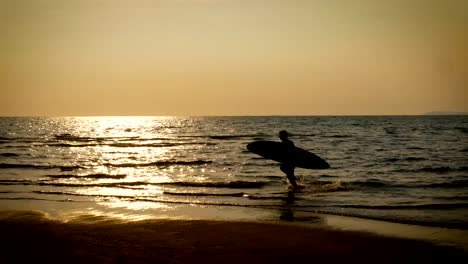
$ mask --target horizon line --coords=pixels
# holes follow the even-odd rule
[[[0,116],[0,118],[67,118],[75,118],[98,117],[371,117],[386,116],[390,117],[393,116],[395,117],[402,116],[463,116],[468,115],[468,112],[427,112],[429,113],[413,114],[296,114],[298,115],[290,114],[286,114],[256,115],[255,114],[249,115],[36,115],[38,116],[30,115],[5,115]]]

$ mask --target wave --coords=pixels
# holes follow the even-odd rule
[[[271,135],[263,134],[235,134],[233,135],[182,135],[178,137],[181,138],[205,138],[217,140],[226,140],[235,139],[254,138],[261,138],[270,136]]]
[[[452,168],[447,166],[441,166],[439,167],[426,167],[418,169],[418,171],[425,172],[430,172],[441,173],[454,171],[458,171],[460,170],[456,168]]]
[[[323,137],[330,138],[350,138],[354,136],[348,135],[342,135],[338,134],[336,135],[331,135],[325,136]]]
[[[295,209],[298,212],[309,212],[351,216],[361,218],[409,224],[464,229],[468,229],[468,224],[464,221],[446,221],[442,222],[438,221],[424,220],[408,218],[403,218],[392,215],[371,215],[358,211],[354,212],[341,209],[345,208],[351,209],[372,210],[416,210],[420,209],[425,210],[448,210],[460,208],[465,209],[468,204],[422,204],[420,205],[390,206],[382,205],[372,206],[340,205],[321,207],[323,206],[296,206]],[[34,193],[49,195],[58,195],[98,197],[102,199],[119,199],[138,202],[167,203],[170,204],[186,204],[206,206],[227,206],[240,207],[259,208],[275,210],[282,209],[276,204],[251,204],[220,202],[210,202],[175,200],[167,200],[155,197],[141,196],[109,195],[89,194],[85,194],[61,192],[53,192],[39,191]],[[80,202],[80,200],[66,199],[59,199],[24,197],[1,197],[2,200],[39,200],[65,202]]]
[[[259,135],[216,135],[214,136],[208,136],[208,138],[218,140],[235,139],[240,139],[249,137],[255,137]]]
[[[289,202],[299,200],[303,200],[303,198],[286,196],[283,192],[276,193],[278,195],[274,196],[263,196],[253,195],[247,194],[243,192],[225,193],[196,192],[182,192],[164,191],[163,194],[166,195],[176,196],[197,197],[244,197],[250,200],[281,200]],[[62,191],[44,191],[32,191],[29,193],[52,195],[66,195],[81,196],[102,197],[127,198],[135,198],[135,196],[109,195],[94,194],[84,193],[66,192]],[[20,192],[6,191],[1,193],[20,193],[24,194],[29,192]],[[150,196],[137,196],[141,198],[143,197],[150,198]],[[271,193],[274,195],[275,193]]]
[[[216,143],[206,142],[179,142],[175,143],[157,143],[145,144],[137,143],[139,144],[131,143],[121,143],[107,144],[107,146],[116,147],[174,147],[178,146],[197,145],[207,146],[210,145],[216,145]]]
[[[55,147],[94,147],[100,146],[117,147],[122,148],[145,147],[159,148],[164,147],[172,147],[190,145],[216,145],[213,143],[189,142],[181,142],[179,143],[147,143],[149,144],[141,143],[89,143],[81,144],[59,143],[52,143],[44,144],[44,146]]]
[[[449,196],[437,197],[437,199],[442,200],[459,200],[468,201],[468,195],[452,195],[454,196]]]
[[[0,165],[0,169],[41,169],[45,170],[54,169],[59,169],[62,171],[69,171],[81,169],[83,169],[86,167],[75,165],[64,166],[54,165],[47,165],[27,164],[15,164],[1,163]]]
[[[426,160],[425,158],[421,157],[409,157],[402,159],[405,161],[422,161]]]
[[[62,133],[64,134],[59,134],[54,136],[55,139],[58,140],[72,141],[81,142],[96,141],[115,140],[130,140],[139,139],[139,137],[89,137],[77,136],[67,133]]]
[[[319,177],[330,178],[335,178],[340,176],[332,175],[324,174],[320,174]]]
[[[375,220],[406,224],[434,227],[449,228],[467,230],[468,228],[468,223],[465,221],[457,221],[459,220],[451,221],[432,221],[428,219],[419,219],[403,217],[398,217],[398,216],[382,214],[378,216],[356,212],[349,212],[342,210],[337,211],[335,210],[329,210],[325,208],[321,209],[313,208],[312,210],[302,209],[300,211],[306,212],[319,213],[335,215],[343,216],[347,216],[365,219],[370,219]]]
[[[207,160],[203,160],[183,161],[178,161],[171,160],[167,161],[161,161],[146,163],[118,163],[120,164],[107,163],[103,164],[106,166],[113,167],[140,167],[159,166],[164,166],[185,165],[203,165],[212,163],[212,161]]]
[[[121,146],[121,147],[134,146],[173,146],[191,144],[207,144],[204,142],[178,142],[177,138],[172,137],[160,137],[142,138],[137,136],[133,137],[88,137],[76,136],[69,134],[62,134],[54,136],[54,140],[50,141],[50,144],[57,143],[54,145],[73,146],[87,146],[87,144],[68,144],[63,142],[79,142],[90,143],[90,145]],[[159,141],[156,143],[145,144],[143,143],[128,143],[128,141],[138,142]],[[178,138],[197,137],[199,136],[180,136]],[[172,141],[172,143],[166,143],[160,141]],[[204,137],[211,137],[209,136],[201,136]],[[208,144],[214,144],[213,142]],[[59,143],[56,142],[59,141]]]
[[[271,179],[266,179],[266,181],[242,181],[220,182],[164,182],[160,183],[142,182],[126,182],[94,183],[84,184],[73,182],[69,183],[65,182],[56,182],[49,180],[38,180],[34,181],[28,180],[1,180],[0,185],[33,185],[46,186],[69,187],[107,187],[120,188],[141,189],[146,185],[169,186],[187,187],[238,188],[260,188],[271,183]],[[468,178],[459,176],[460,177],[448,179],[439,179],[439,181],[425,182],[421,181],[408,183],[395,182],[387,180],[377,179],[372,179],[344,182],[329,181],[325,180],[312,182],[310,184],[318,186],[322,192],[328,191],[332,192],[337,191],[343,191],[364,188],[364,189],[391,188],[449,188],[458,189],[468,187]],[[52,175],[46,175],[52,178],[67,178],[116,179],[122,179],[126,176],[121,174],[114,175],[108,174],[87,174],[83,175],[75,174],[62,174]],[[10,167],[17,168],[18,164],[0,164],[0,168]],[[36,169],[36,165],[19,164],[20,168],[31,166]],[[75,169],[77,166],[65,167],[65,169]],[[270,176],[281,180],[282,176]],[[45,168],[50,168],[50,166],[45,166]]]
[[[421,147],[411,146],[413,147],[409,147],[406,149],[411,150],[425,150],[425,148]]]
[[[371,179],[363,181],[345,182],[342,184],[348,185],[352,188],[357,188],[361,187],[368,188],[461,188],[468,187],[468,180],[464,179],[460,180],[454,180],[442,182],[434,183],[408,183],[406,184],[390,182],[391,181],[385,181],[377,179]]]
[[[297,197],[279,196],[261,196],[247,195],[246,197],[250,200],[279,200],[287,202],[291,202],[301,200],[303,199]]]
[[[126,177],[126,175],[124,174],[116,174],[118,175],[106,174],[99,173],[95,174],[77,175],[70,174],[56,175],[47,175],[48,177],[53,178],[58,178],[62,179],[67,178],[82,178],[101,179],[107,179],[105,178],[114,179],[122,179]]]
[[[269,162],[263,163],[259,163],[245,162],[247,163],[242,163],[242,166],[263,167],[278,167],[281,165],[278,163]],[[262,160],[266,160],[268,159],[263,158],[259,158]],[[231,163],[228,163],[224,165],[231,165]]]
[[[285,177],[286,176],[278,175],[263,175],[259,176],[248,176],[249,178],[253,177],[258,178],[256,177],[260,178],[263,178],[277,181],[280,180],[284,179]]]
[[[200,205],[217,206],[226,206],[241,207],[264,208],[269,208],[276,209],[276,205],[268,204],[250,204],[234,203],[214,201],[193,201],[169,200],[151,196],[146,196],[112,195],[90,194],[86,194],[66,192],[37,191],[33,191],[32,193],[40,194],[53,195],[81,196],[90,197],[97,197],[106,199],[122,199],[131,201],[142,202],[155,202],[159,203],[180,204]],[[72,201],[74,200],[68,199],[62,201]],[[232,194],[231,198],[238,194]],[[21,198],[26,200],[30,198]],[[8,197],[4,199],[9,199]]]
[[[260,188],[268,184],[268,182],[262,182],[256,181],[258,182],[242,181],[231,181],[229,182],[173,182],[159,183],[159,185],[173,186],[186,187],[205,187],[226,188]]]
[[[54,195],[64,195],[81,196],[87,196],[94,197],[99,195],[89,194],[85,194],[68,192],[52,191],[31,191],[31,193],[39,194]]]
[[[454,128],[464,133],[468,133],[468,128],[466,127],[456,127]]]
[[[41,140],[41,138],[31,137],[0,137],[0,139],[3,143],[12,142],[20,142],[27,143],[36,142]]]
[[[180,204],[200,205],[217,206],[249,207],[256,208],[267,208],[276,209],[276,205],[266,204],[254,204],[256,205],[234,203],[220,202],[211,202],[189,201],[171,200],[161,199],[156,197],[146,196],[137,196],[115,195],[86,194],[62,192],[36,191],[32,192],[39,194],[60,195],[78,196],[95,197],[113,199],[123,199],[131,201],[142,202],[155,202],[159,203]],[[26,197],[22,198],[17,198],[23,200],[36,200],[36,198],[31,198]],[[57,200],[62,201],[70,202],[75,200],[69,199],[64,200]],[[51,199],[42,199],[38,198],[37,200],[41,200],[56,201]],[[15,199],[16,198],[0,198],[1,199]],[[80,200],[76,200],[78,202]]]
[[[99,194],[81,193],[71,192],[51,191],[32,191],[31,193],[39,194],[52,195],[57,195],[76,196],[89,197],[110,198],[115,198],[131,200],[137,201],[141,198],[154,198],[150,196],[145,196],[125,195],[121,195],[103,194]]]
[[[44,186],[67,187],[108,187],[119,188],[137,186],[146,186],[150,185],[155,186],[167,186],[190,187],[202,187],[225,188],[239,189],[252,188],[260,188],[268,184],[268,182],[257,182],[241,181],[219,182],[162,182],[158,183],[138,181],[134,182],[121,182],[99,183],[68,183],[43,180],[32,181],[30,180],[0,180],[0,185],[33,185]]]
[[[24,192],[10,191],[0,191],[0,194],[11,193],[16,193],[14,194],[22,193],[26,193]]]
[[[423,161],[427,159],[420,157],[405,157],[403,158],[387,158],[382,161],[385,162],[389,162],[387,163],[393,162],[410,161]]]
[[[223,196],[232,197],[241,197],[245,195],[243,192],[235,193],[210,193],[192,192],[172,192],[164,191],[163,194],[178,196],[220,196],[225,197]]]
[[[294,133],[290,135],[293,137],[313,137],[317,136],[317,134],[307,133]]]
[[[32,191],[31,193],[39,194],[52,195],[60,195],[75,196],[92,197],[96,197],[115,198],[134,199],[137,197],[133,195],[132,196],[128,195],[112,195],[104,194],[106,195],[100,194],[78,193],[74,192],[70,192],[52,191]],[[146,197],[148,196],[143,196]]]
[[[349,188],[339,181],[337,182],[335,182],[323,185],[320,188],[320,192],[336,192],[349,191]]]
[[[51,199],[40,198],[30,197],[0,197],[0,200],[28,200],[45,201],[62,202],[78,202],[71,199],[59,199],[61,200]]]
[[[329,206],[332,207],[349,208],[362,209],[385,210],[419,210],[423,209],[430,210],[430,209],[437,210],[460,209],[468,209],[468,203],[437,203],[435,204],[426,204],[404,205],[343,205]]]
[[[124,188],[130,186],[138,186],[155,185],[159,185],[155,183],[141,182],[122,182],[100,183],[68,183],[58,182],[43,180],[32,181],[28,180],[0,180],[0,185],[33,185],[42,186],[65,187],[103,187],[120,188]]]
[[[19,157],[19,155],[15,153],[0,153],[0,157]]]
[[[90,194],[77,193],[73,192],[50,191],[32,191],[31,193],[51,195],[61,195],[76,196],[97,197],[120,198],[135,200],[139,200],[147,198],[155,198],[157,197],[147,196],[113,195]],[[241,197],[245,194],[241,192],[239,193],[227,193],[223,194],[217,193],[200,193],[178,192],[163,192],[163,194],[177,196],[210,196]],[[179,201],[170,201],[175,203],[179,203]],[[153,201],[161,201],[159,200],[150,200]]]
[[[455,188],[468,187],[468,180],[453,180],[453,181],[437,183],[433,183],[426,185],[427,187],[442,188]]]
[[[390,182],[388,182],[376,179],[367,179],[369,180],[362,181],[346,182],[345,184],[349,185],[354,188],[356,187],[375,188],[391,187],[395,187],[395,185]]]
[[[175,160],[171,160],[167,161],[161,161],[146,163],[122,163],[118,164],[108,163],[102,164],[110,167],[138,167],[161,166],[187,165],[203,165],[212,163],[212,161],[206,160],[179,161]],[[87,167],[76,165],[51,165],[29,164],[20,164],[0,163],[0,169],[38,169],[47,170],[58,169],[62,171],[70,171],[84,169]]]
[[[428,172],[441,174],[445,173],[454,172],[464,172],[468,171],[468,166],[455,167],[443,166],[436,166],[432,167],[424,167],[416,169],[398,169],[393,171],[395,172],[414,173]]]
[[[55,135],[55,138],[58,140],[76,141],[89,141],[92,139],[88,137],[73,136],[75,135],[73,135],[68,133],[65,133],[61,134]],[[97,138],[94,139],[97,140]]]
[[[167,137],[141,137],[137,136],[127,137],[90,137],[76,136],[69,134],[59,134],[61,135],[56,135],[55,134],[54,139],[58,140],[67,141],[76,141],[78,142],[97,141],[142,141],[140,142],[147,141],[161,141],[174,140],[177,138],[187,138],[206,137],[210,137],[208,136],[189,136]]]
[[[5,145],[1,147],[4,148],[8,148],[23,149],[28,149],[32,147],[33,146],[35,145],[27,144],[29,145]]]
[[[445,203],[423,204],[390,205],[370,205],[348,204],[312,205],[296,206],[298,210],[303,210],[306,208],[344,208],[357,209],[380,210],[441,210],[464,209],[468,209],[468,203],[464,202],[460,202],[458,203]],[[31,193],[39,194],[54,195],[84,196],[89,197],[98,197],[119,198],[135,200],[143,200],[157,202],[186,203],[182,201],[178,201],[154,199],[147,199],[150,198],[156,198],[158,197],[146,196],[122,195],[112,195],[90,194],[77,193],[73,192],[49,191],[32,191]],[[279,200],[290,201],[291,197],[281,196],[259,196],[247,195],[243,192],[235,193],[203,193],[181,192],[163,192],[167,195],[182,196],[212,196],[235,197],[245,197],[251,200]],[[217,205],[220,203],[212,202],[189,202],[196,204]],[[248,205],[234,204],[227,204],[225,205],[240,206],[246,206]],[[298,197],[294,197],[294,201],[303,200]],[[19,199],[38,199],[36,198],[16,198]],[[269,205],[253,205],[256,206],[271,206]]]
[[[59,143],[50,143],[48,144],[44,144],[41,146],[54,147],[89,147],[98,146],[101,145],[96,143],[82,144],[77,144]]]

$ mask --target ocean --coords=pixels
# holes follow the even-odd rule
[[[217,213],[222,214],[224,208],[238,209],[253,208],[274,212],[279,220],[289,221],[300,215],[307,222],[307,214],[321,213],[428,226],[468,229],[468,116],[330,116],[266,117],[72,117],[0,118],[0,209],[39,210],[55,215],[85,212],[130,217],[179,217],[183,207],[187,215],[194,215],[215,208]],[[245,145],[256,140],[278,140],[279,130],[287,130],[296,146],[311,151],[328,161],[332,168],[325,170],[295,169],[300,182],[305,188],[293,192],[277,163],[248,152]]]

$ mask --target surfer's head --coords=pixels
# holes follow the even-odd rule
[[[283,130],[279,132],[279,137],[281,140],[285,140],[288,139],[289,135],[289,133],[285,130]]]

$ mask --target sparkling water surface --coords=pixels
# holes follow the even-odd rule
[[[4,209],[29,204],[37,206],[42,201],[60,204],[58,208],[114,210],[129,210],[136,215],[143,214],[154,208],[162,212],[188,205],[195,211],[220,206],[282,210],[286,208],[295,212],[318,212],[417,224],[468,229],[468,116],[404,116],[330,117],[67,117],[45,118],[0,118],[0,204]],[[284,129],[289,131],[296,146],[309,150],[327,160],[333,168],[326,170],[314,170],[296,169],[296,174],[305,188],[297,191],[290,190],[277,162],[264,159],[246,150],[246,144],[256,140],[278,140],[278,132]]]

